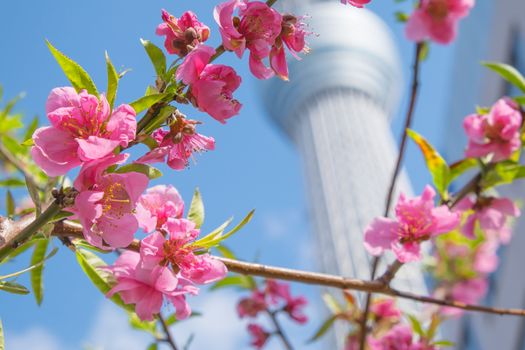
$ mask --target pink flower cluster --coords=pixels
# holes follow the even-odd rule
[[[181,116],[176,116],[170,123],[168,131],[161,128],[154,131],[151,136],[157,144],[155,148],[136,161],[140,163],[150,163],[163,162],[167,159],[168,166],[176,170],[182,170],[188,165],[190,157],[195,153],[211,150],[215,149],[215,140],[211,137],[204,136],[196,132],[197,121],[187,119]]]
[[[262,313],[283,313],[296,322],[302,324],[306,323],[308,320],[307,316],[302,312],[308,301],[302,296],[292,297],[289,284],[269,279],[265,281],[265,287],[262,289],[255,288],[252,292],[251,296],[241,299],[237,306],[237,311],[240,318],[255,318]],[[271,334],[258,324],[250,323],[248,326],[248,330],[252,337],[251,345],[258,349],[263,347]]]
[[[397,324],[384,334],[377,338],[373,337],[368,337],[367,340],[370,350],[437,350],[437,347],[429,344],[424,340],[416,341],[414,339],[414,332],[411,327],[405,324]]]
[[[250,50],[249,65],[252,74],[259,79],[268,79],[275,74],[284,80],[288,80],[288,69],[284,49],[285,45],[293,55],[308,50],[305,41],[305,37],[308,33],[305,29],[305,25],[300,18],[290,15],[282,15],[277,11],[269,6],[265,2],[244,0],[230,0],[215,7],[215,19],[218,24],[224,47],[228,50],[235,52],[240,59],[246,50]],[[262,61],[269,58],[270,68]],[[233,15],[238,10],[238,16]]]
[[[474,6],[475,0],[421,0],[419,6],[411,15],[406,26],[406,36],[411,40],[419,42],[429,39],[441,44],[447,44],[455,39],[459,20],[465,17],[469,14],[470,9]]]
[[[421,196],[411,199],[407,199],[402,193],[395,209],[397,219],[381,218],[377,218],[365,229],[365,247],[369,253],[376,256],[381,254],[385,250],[392,250],[399,261],[404,263],[420,259],[420,243],[433,238],[442,233],[447,232],[455,228],[460,223],[460,217],[458,213],[451,212],[446,205],[435,207],[434,202],[435,192],[430,186],[426,186]]]
[[[71,86],[52,89],[46,103],[46,114],[52,126],[38,128],[33,135],[34,146],[30,149],[34,160],[48,176],[64,175],[71,169],[87,162],[99,159],[111,154],[116,147],[120,146],[125,147],[135,138],[136,128],[135,112],[131,106],[124,104],[111,111],[108,103],[104,95],[98,97],[83,91],[77,93]]]
[[[145,194],[140,197],[137,207],[137,215],[140,219],[140,227],[147,232],[153,232],[141,241],[140,253],[128,252],[122,255],[110,269],[113,273],[117,282],[108,295],[119,292],[126,304],[135,304],[137,315],[143,320],[151,320],[161,309],[163,296],[175,306],[177,319],[186,318],[192,312],[185,300],[185,294],[198,294],[198,289],[194,284],[206,284],[214,282],[226,276],[227,270],[223,263],[211,257],[204,248],[193,244],[200,232],[192,221],[182,218],[184,204],[175,188],[168,186],[159,185],[149,189]]]
[[[180,18],[176,18],[170,14],[166,10],[162,10],[162,17],[163,23],[157,26],[156,35],[166,35],[164,45],[168,53],[177,55],[182,57],[186,55],[198,44],[206,41],[210,34],[209,28],[198,20],[197,16],[193,12],[189,11],[182,14]]]
[[[468,138],[468,145],[465,153],[467,157],[479,158],[491,155],[491,161],[496,162],[508,159],[513,153],[519,149],[521,145],[520,130],[522,122],[522,117],[517,105],[515,102],[508,98],[502,98],[495,103],[486,115],[473,114],[466,117],[463,125]]]
[[[213,48],[199,43],[186,57],[184,61],[177,70],[176,78],[189,86],[190,90],[189,94],[192,101],[200,110],[207,113],[221,123],[225,123],[226,119],[238,114],[242,105],[237,100],[233,98],[233,93],[240,85],[241,79],[231,67],[223,65],[209,63],[215,52]]]

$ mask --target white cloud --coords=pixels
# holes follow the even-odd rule
[[[47,350],[56,350],[63,349],[58,339],[44,328],[34,327],[20,333],[6,334],[6,349],[13,350],[26,350],[30,349]]]
[[[129,325],[126,313],[110,302],[105,300],[99,308],[86,338],[80,343],[84,348],[87,344],[91,349],[102,350],[118,350],[122,349],[131,350],[144,350],[153,339],[150,335],[139,331],[133,330]]]

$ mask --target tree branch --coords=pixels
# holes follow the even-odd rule
[[[165,339],[162,340],[166,343],[169,344],[172,350],[176,350],[178,349],[175,342],[174,338],[172,336],[168,326],[165,320],[161,314],[159,312],[158,318],[159,322],[161,325],[165,335]]]
[[[291,343],[286,336],[282,328],[277,319],[276,314],[276,313],[269,310],[266,310],[275,328],[275,333],[281,340],[286,350],[293,350]]]

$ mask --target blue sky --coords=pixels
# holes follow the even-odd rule
[[[267,118],[256,94],[256,81],[247,73],[247,61],[240,61],[232,55],[222,55],[220,62],[234,66],[243,77],[243,84],[235,95],[244,105],[241,114],[223,126],[199,112],[191,112],[188,116],[206,121],[201,133],[214,136],[217,143],[216,151],[197,156],[197,163],[181,173],[164,168],[166,177],[151,184],[170,183],[176,186],[189,204],[194,187],[199,186],[207,209],[204,231],[212,229],[232,215],[239,219],[254,207],[257,212],[252,222],[228,243],[241,258],[295,268],[316,269],[315,248],[311,243],[306,201],[300,160],[292,145]],[[92,76],[100,90],[104,90],[106,82],[104,55],[106,49],[118,70],[132,69],[121,81],[116,103],[126,103],[140,97],[154,78],[154,73],[139,41],[141,37],[162,45],[162,39],[155,36],[154,31],[160,20],[160,9],[165,8],[176,16],[190,8],[212,29],[212,44],[217,44],[219,37],[212,16],[212,8],[219,1],[121,1],[103,1],[75,2],[63,0],[44,1],[10,1],[2,4],[0,82],[4,87],[4,94],[8,99],[25,90],[27,96],[15,109],[29,118],[38,115],[45,124],[44,103],[50,90],[68,83],[47,49],[44,40],[48,39],[58,48],[79,62]],[[32,296],[16,296],[0,293],[0,315],[5,325],[8,349],[81,349],[83,344],[102,346],[106,349],[144,349],[148,338],[127,329],[125,316],[102,297],[83,275],[73,255],[66,249],[60,249],[60,253],[46,264],[44,304],[38,308]],[[195,309],[204,312],[206,317],[174,328],[175,337],[182,343],[193,331],[196,336],[193,349],[202,349],[211,338],[218,349],[237,349],[246,348],[247,340],[243,324],[238,321],[234,313],[234,302],[240,296],[231,291],[223,291],[210,296],[193,298],[190,302]],[[415,128],[435,143],[440,144],[450,75],[453,47],[432,46],[430,59],[423,65],[421,98],[418,103]],[[370,7],[387,21],[399,41],[406,85],[412,54],[412,45],[404,40],[402,26],[395,22],[393,13],[409,6],[383,0],[376,0]],[[294,285],[293,290],[310,296],[312,303],[308,310],[312,320],[307,327],[290,326],[291,334],[297,335],[296,345],[302,345],[321,321],[322,310],[315,298],[319,291],[315,288]],[[412,179],[417,192],[428,180],[419,155],[411,146],[407,163],[408,171],[419,174]],[[397,138],[403,118],[394,115],[393,130]],[[28,257],[21,257],[15,266],[21,267],[28,263]],[[400,105],[400,112],[406,109],[406,99]],[[322,348],[321,344],[304,348]]]

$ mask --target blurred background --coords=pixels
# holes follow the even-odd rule
[[[292,64],[290,82],[257,82],[249,73],[247,59],[239,60],[232,54],[221,55],[220,62],[235,67],[244,80],[235,97],[244,104],[240,114],[223,126],[198,111],[187,109],[188,117],[205,121],[200,132],[216,138],[216,150],[198,156],[188,169],[178,173],[164,166],[164,177],[151,183],[173,183],[189,204],[195,186],[200,188],[206,208],[205,233],[233,215],[239,220],[254,207],[257,213],[249,225],[227,242],[241,259],[288,267],[367,277],[368,258],[358,240],[368,217],[382,215],[385,182],[396,158],[392,146],[400,133],[407,102],[409,71],[415,46],[404,39],[404,26],[396,21],[395,12],[411,12],[411,2],[376,0],[367,8],[376,15],[340,5],[338,1],[285,1],[286,10],[302,11],[311,16],[310,57]],[[218,1],[103,1],[77,2],[55,0],[43,2],[23,1],[1,3],[0,82],[4,89],[4,100],[26,92],[14,112],[25,114],[28,122],[37,114],[45,125],[44,105],[51,88],[69,85],[44,43],[45,38],[82,65],[102,90],[106,83],[104,51],[108,52],[117,70],[132,69],[121,81],[116,103],[128,103],[141,96],[156,76],[138,38],[150,39],[161,47],[164,40],[154,34],[163,7],[176,17],[189,8],[213,30],[209,44],[218,45],[220,37],[211,12]],[[421,88],[413,128],[426,137],[450,162],[461,157],[465,143],[461,126],[462,119],[478,105],[490,105],[501,95],[512,92],[493,74],[482,69],[479,60],[506,61],[525,69],[525,22],[518,15],[525,13],[523,0],[479,0],[470,16],[461,22],[459,39],[449,46],[431,45],[429,57],[422,65]],[[129,329],[126,315],[106,300],[84,276],[70,250],[63,249],[45,265],[45,302],[38,308],[32,296],[0,295],[0,316],[4,324],[7,349],[21,350],[32,349],[145,349],[151,337]],[[236,317],[235,304],[242,295],[230,289],[209,293],[203,290],[203,296],[189,299],[191,307],[205,315],[174,326],[173,334],[181,345],[194,335],[191,349],[249,349],[245,323]],[[487,316],[468,316],[449,327],[448,335],[463,349],[525,349],[522,320]],[[509,269],[524,265],[519,250],[525,243],[517,234],[515,243],[502,252],[502,262],[494,277],[488,301],[503,307],[524,307],[525,279]],[[307,311],[310,320],[307,326],[284,323],[297,349],[327,349],[333,346],[331,341],[305,344],[327,315],[316,287],[293,285],[292,293],[306,295],[310,301]],[[404,178],[402,187],[417,194],[430,180],[418,151],[411,144],[405,166],[411,184]],[[30,257],[22,256],[9,269],[26,266]],[[271,340],[267,349],[280,349],[277,340]],[[407,273],[408,280],[421,280],[421,275]],[[345,49],[322,56],[338,45]],[[353,64],[356,71],[367,73],[361,76],[351,75]],[[29,285],[26,276],[19,282]],[[417,283],[412,288],[425,288]]]

